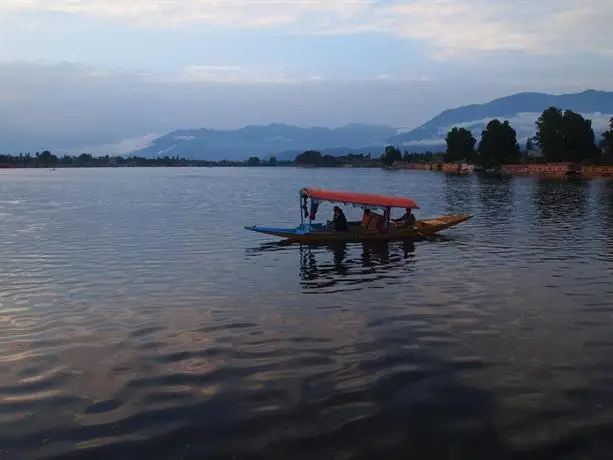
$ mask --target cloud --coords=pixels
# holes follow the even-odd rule
[[[372,0],[134,0],[130,1],[120,0],[3,0],[0,6],[0,10],[11,12],[23,11],[38,12],[42,11],[89,15],[106,19],[117,19],[148,27],[172,27],[189,23],[201,23],[217,27],[246,28],[268,28],[291,24],[309,15],[326,15],[331,14],[343,19],[352,18],[376,2]]]
[[[437,58],[462,57],[468,51],[482,51],[513,50],[537,53],[612,53],[613,30],[610,26],[613,16],[609,0],[466,0],[414,0],[398,1],[376,0],[133,0],[129,2],[122,0],[1,0],[0,12],[59,12],[122,21],[141,27],[184,27],[190,25],[242,29],[273,29],[292,34],[326,34],[330,35],[374,33],[424,41],[432,45]]]
[[[242,82],[222,83],[218,81],[163,79],[156,75],[123,73],[66,63],[55,65],[0,63],[0,86],[2,93],[0,100],[0,151],[81,150],[89,146],[103,146],[92,150],[101,151],[122,148],[127,139],[141,138],[148,133],[165,133],[178,129],[202,128],[233,129],[251,124],[286,123],[301,126],[338,126],[353,122],[361,122],[409,127],[421,124],[445,108],[475,102],[481,102],[510,93],[509,87],[473,81],[405,81],[389,79],[321,80],[316,79],[295,80],[288,84]],[[221,66],[206,70],[216,74],[250,73],[248,69]]]
[[[205,84],[209,83],[222,84],[269,84],[292,85],[314,82],[323,82],[332,80],[321,75],[307,75],[294,71],[284,66],[250,67],[244,67],[236,65],[191,65],[182,68],[178,72],[167,74],[150,74],[145,76],[148,81],[164,83],[198,83]],[[335,76],[337,81],[369,82],[381,80],[385,81],[424,82],[432,79],[425,75],[405,75],[399,76],[387,73],[362,76]],[[97,75],[98,71],[90,70],[89,75]],[[99,71],[101,75],[104,70]]]
[[[291,77],[283,68],[271,68],[269,67],[260,69],[254,68],[246,68],[239,66],[217,65],[192,65],[183,68],[177,75],[162,77],[162,81],[166,78],[185,82],[208,83],[270,83],[285,84],[308,80],[310,77]]]
[[[101,154],[118,155],[123,155],[150,146],[154,140],[160,137],[165,133],[160,134],[153,133],[121,140],[117,143],[74,147],[60,150],[57,153],[73,154],[76,152],[86,152],[95,155]]]

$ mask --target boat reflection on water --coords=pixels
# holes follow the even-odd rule
[[[323,288],[335,288],[339,290],[358,290],[363,288],[365,283],[389,279],[397,280],[413,270],[415,245],[406,241],[395,244],[387,242],[365,242],[355,245],[341,244],[330,244],[323,246],[300,246],[300,270],[301,286],[306,290],[314,290],[319,291]]]
[[[267,243],[248,251],[252,254],[273,251],[296,251],[299,258],[299,282],[302,289],[308,293],[315,293],[360,290],[366,288],[382,288],[387,284],[405,281],[413,274],[416,261],[415,253],[416,247],[412,241],[367,241],[359,243],[333,242],[314,244],[293,244],[285,242]],[[438,237],[429,241],[432,242],[449,239],[444,237]]]

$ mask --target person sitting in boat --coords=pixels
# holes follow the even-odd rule
[[[406,208],[405,211],[404,215],[399,218],[395,219],[392,219],[393,222],[397,223],[399,227],[414,227],[416,224],[416,219],[413,213],[412,212],[411,208]]]
[[[332,223],[336,232],[346,232],[348,229],[348,225],[346,217],[340,207],[334,205],[334,213]]]
[[[381,231],[383,220],[383,216],[373,212],[369,209],[365,209],[363,215],[361,225],[362,229],[366,231],[377,231],[377,230]]]

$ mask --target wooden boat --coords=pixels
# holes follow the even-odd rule
[[[417,239],[426,238],[435,235],[441,231],[459,224],[471,218],[471,215],[465,214],[446,215],[428,219],[417,220],[415,225],[411,227],[404,227],[391,222],[391,208],[412,209],[419,209],[417,203],[410,198],[350,192],[344,192],[313,188],[302,188],[300,192],[301,216],[301,224],[294,228],[279,228],[254,225],[245,227],[245,229],[303,243],[330,241],[344,241],[355,242],[369,240],[384,240]],[[336,232],[331,224],[314,223],[320,202],[327,202],[353,206],[368,210],[383,210],[383,214],[380,218],[380,224],[374,229],[370,226],[366,227],[362,221],[348,222],[348,232]],[[310,209],[306,206],[310,200]]]

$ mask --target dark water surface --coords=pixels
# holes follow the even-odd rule
[[[410,171],[254,168],[246,169],[115,169],[0,172],[0,459],[84,458],[91,459],[281,458],[294,459],[402,458],[406,459],[611,458],[613,450],[613,181],[576,182],[519,178],[502,181]],[[410,195],[420,203],[419,218],[453,211],[474,213],[474,219],[446,232],[448,239],[415,243],[361,244],[309,247],[272,245],[273,239],[242,230],[245,224],[295,224],[299,217],[297,188],[307,185]],[[321,217],[328,218],[331,209],[323,205]]]

